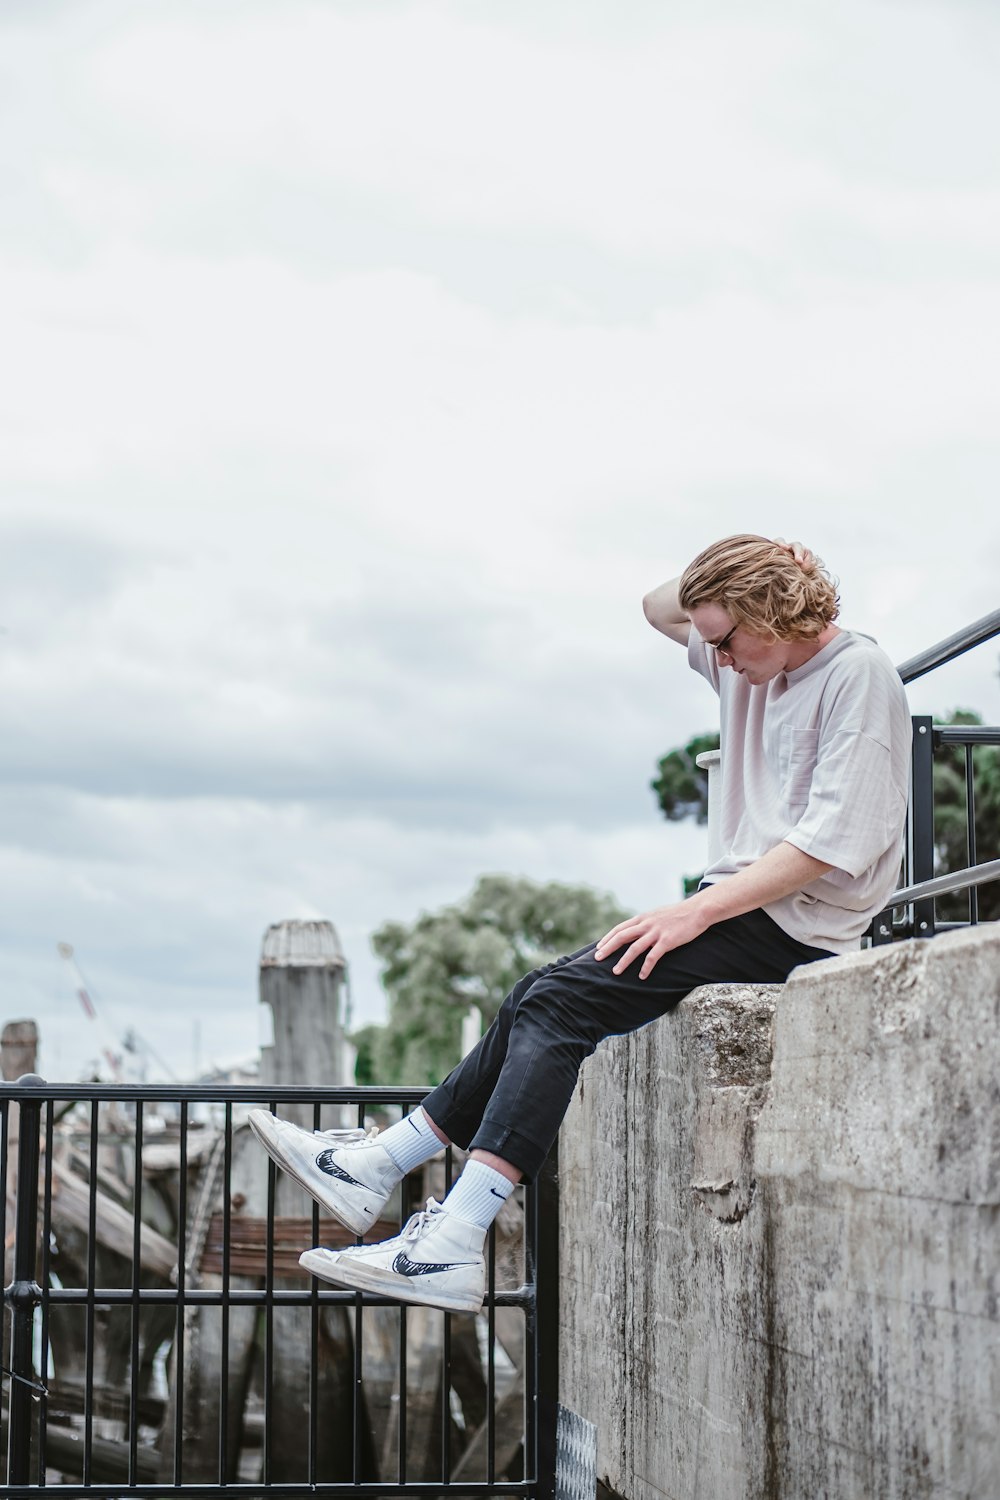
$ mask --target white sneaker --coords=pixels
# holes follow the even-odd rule
[[[367,1134],[362,1130],[329,1130],[313,1132],[278,1118],[265,1109],[254,1109],[247,1114],[251,1130],[274,1161],[319,1203],[360,1237],[376,1223],[394,1186],[401,1180],[403,1175],[385,1149],[376,1143],[377,1127],[372,1127]]]
[[[487,1231],[444,1211],[432,1197],[425,1210],[412,1216],[400,1235],[380,1243],[336,1251],[320,1247],[302,1253],[299,1264],[313,1275],[340,1286],[380,1293],[404,1302],[425,1304],[451,1311],[478,1312],[484,1300],[486,1285],[484,1246]]]

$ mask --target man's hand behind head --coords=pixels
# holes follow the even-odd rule
[[[809,548],[797,541],[787,542],[782,538],[776,537],[773,542],[782,549],[790,554],[793,559],[802,569],[804,573],[808,574],[815,571],[817,561],[815,556]]]

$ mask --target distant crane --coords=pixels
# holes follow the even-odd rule
[[[119,1040],[105,1020],[99,1014],[88,985],[76,959],[73,945],[59,941],[56,946],[60,957],[65,961],[71,973],[76,994],[86,1017],[96,1025],[101,1035],[101,1053],[111,1072],[113,1081],[119,1083],[130,1081],[126,1076],[126,1055],[133,1060],[133,1065],[127,1071],[133,1075],[134,1081],[144,1082],[145,1068],[142,1059],[149,1058],[162,1070],[171,1081],[177,1081],[176,1074],[134,1028],[128,1028]]]

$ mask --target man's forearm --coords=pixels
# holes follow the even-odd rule
[[[784,842],[735,875],[720,880],[686,900],[643,913],[619,923],[600,939],[593,954],[598,963],[614,953],[613,973],[622,974],[639,955],[644,955],[639,979],[646,979],[662,955],[699,937],[714,924],[745,913],[798,891],[834,867],[810,856]]]
[[[709,925],[740,915],[797,892],[829,871],[833,866],[810,856],[788,842],[783,842],[739,872],[715,882],[690,898],[690,903],[696,903]]]
[[[679,577],[662,584],[645,595],[643,601],[643,610],[648,621],[656,628],[669,634],[667,627],[686,624],[689,618],[686,612],[681,607],[678,600],[678,586],[680,581]]]

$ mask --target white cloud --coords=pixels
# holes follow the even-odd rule
[[[70,936],[170,1050],[181,1017],[203,1013],[216,1051],[250,1024],[256,934],[279,915],[322,908],[341,926],[368,1010],[377,1000],[365,935],[383,919],[460,896],[486,868],[592,882],[639,906],[672,890],[700,835],[661,824],[646,786],[657,754],[713,722],[712,700],[639,616],[639,597],[714,536],[746,529],[806,538],[841,575],[846,623],[873,630],[897,661],[997,605],[995,350],[1000,316],[995,15],[971,5],[851,3],[828,13],[777,2],[745,7],[447,4],[98,4],[6,13],[7,116],[0,157],[8,214],[2,229],[0,622],[7,826],[2,851],[8,991],[55,1023],[51,943]],[[975,705],[997,718],[993,647],[914,689],[914,708]]]
[[[392,820],[288,803],[273,805],[229,798],[154,800],[48,792],[20,808],[10,793],[5,800],[5,824],[14,835],[0,855],[0,893],[5,925],[5,988],[18,996],[18,1010],[38,1016],[44,1039],[59,1033],[62,1057],[93,1055],[95,1042],[55,956],[55,941],[71,940],[111,1025],[133,1025],[179,1070],[190,1061],[191,1018],[199,1017],[206,1056],[226,1062],[252,1052],[256,1044],[256,965],[260,935],[274,919],[323,913],[335,921],[351,967],[356,1023],[382,1016],[376,969],[366,941],[373,925],[462,898],[480,874],[493,870],[589,884],[637,907],[677,892],[681,874],[698,868],[704,857],[704,830],[645,821],[604,829],[538,820],[534,826],[496,821],[486,829],[407,827]],[[17,835],[30,824],[35,849],[19,848]]]
[[[748,254],[786,256],[788,230],[812,216],[853,218],[877,239],[920,228],[959,244],[971,224],[997,238],[996,181],[992,171],[969,172],[969,160],[985,164],[992,91],[989,67],[974,53],[977,29],[995,43],[995,28],[966,16],[964,27],[938,7],[909,8],[904,29],[896,5],[845,7],[825,22],[792,6],[757,7],[751,20],[733,7],[713,24],[685,6],[663,13],[641,40],[576,11],[569,24],[545,36],[484,7],[412,5],[245,8],[242,16],[178,6],[132,22],[91,52],[85,86],[88,101],[126,117],[155,144],[202,155],[211,169],[246,163],[292,175],[310,189],[327,180],[406,200],[414,215],[508,232],[552,229],[585,236],[627,255],[729,246]],[[929,110],[926,100],[951,83],[948,110]],[[846,143],[850,170],[837,170]],[[866,46],[856,46],[862,20]]]

